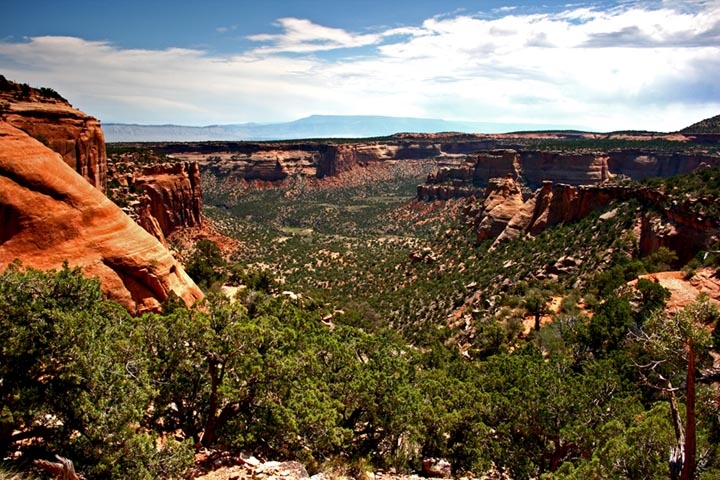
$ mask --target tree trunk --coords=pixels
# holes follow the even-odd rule
[[[694,480],[696,465],[696,445],[695,386],[696,380],[694,347],[691,338],[688,343],[688,363],[686,375],[686,416],[684,428],[681,418],[675,394],[671,384],[668,385],[673,423],[675,429],[677,444],[671,451],[669,464],[671,480]]]
[[[57,462],[52,462],[44,460],[35,460],[34,464],[41,469],[54,476],[55,479],[60,480],[79,480],[80,478],[76,473],[73,464],[69,459],[56,455]]]
[[[693,480],[696,467],[696,429],[695,406],[695,356],[694,347],[691,339],[688,345],[688,364],[686,378],[686,417],[685,440],[685,459],[680,477],[680,480]]]
[[[217,367],[222,365],[222,361],[218,355],[211,352],[208,356],[208,366],[211,382],[211,389],[207,417],[200,441],[203,447],[210,447],[216,439],[216,433],[218,425],[217,413],[219,408],[218,403],[218,388],[221,382],[222,374]]]
[[[676,446],[671,449],[669,462],[670,476],[670,480],[679,480],[685,461],[685,433],[680,414],[675,394],[671,383],[668,383],[668,388],[670,399],[671,412],[676,439]]]

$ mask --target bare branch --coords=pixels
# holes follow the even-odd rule
[[[52,462],[45,460],[35,460],[34,464],[41,469],[54,476],[56,480],[80,480],[81,478],[75,471],[72,461],[58,455],[54,455],[59,462]]]

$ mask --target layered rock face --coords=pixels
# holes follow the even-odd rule
[[[517,151],[510,149],[497,149],[477,154],[468,168],[472,168],[472,180],[475,185],[484,186],[488,185],[490,179],[511,176],[515,178],[520,177],[522,173]]]
[[[180,228],[197,227],[202,227],[202,193],[199,167],[197,163],[184,163],[156,165],[144,168],[140,177],[135,180],[135,185],[140,186],[147,195],[143,198],[141,210],[145,211],[156,220],[165,236],[169,235]]]
[[[481,241],[496,237],[502,233],[516,213],[524,204],[521,189],[511,176],[504,178],[492,179],[485,191],[485,198],[477,204],[481,207],[476,210],[469,210],[467,214],[473,216],[476,220],[477,241]]]
[[[327,146],[319,149],[317,145],[307,144],[281,144],[269,146],[261,144],[241,143],[224,143],[222,144],[206,144],[202,145],[190,144],[184,145],[178,144],[156,149],[161,153],[167,154],[179,160],[189,162],[198,163],[202,169],[209,170],[217,177],[229,180],[238,181],[280,182],[292,175],[298,175],[312,177],[316,175],[318,162]]]
[[[490,249],[496,248],[500,244],[527,234],[536,235],[548,227],[585,218],[593,212],[607,208],[612,201],[635,199],[643,206],[635,232],[642,255],[648,255],[665,246],[677,253],[680,263],[687,263],[698,251],[710,248],[720,237],[720,225],[696,213],[687,205],[674,205],[672,209],[667,207],[669,203],[661,192],[652,189],[615,185],[577,186],[557,184],[547,181],[532,195],[524,201],[517,183],[510,177],[490,180],[484,199],[469,202],[465,212],[474,222],[477,240],[482,241],[495,238]]]
[[[665,154],[634,150],[622,150],[607,152],[562,152],[504,149],[497,149],[478,153],[452,167],[445,166],[429,176],[419,192],[420,199],[431,197],[426,193],[441,190],[437,185],[445,186],[452,185],[459,194],[470,191],[456,188],[462,186],[485,187],[492,178],[505,177],[509,175],[521,181],[530,188],[539,188],[544,181],[574,185],[596,185],[618,177],[623,177],[636,180],[653,177],[667,177],[683,173],[689,173],[703,166],[720,166],[720,157],[708,154],[682,153]]]
[[[704,199],[697,199],[688,204],[674,205],[670,208],[662,193],[649,189],[644,189],[636,193],[641,201],[647,205],[653,205],[652,209],[644,212],[636,229],[641,255],[648,255],[656,251],[661,247],[666,247],[673,251],[677,254],[679,262],[684,264],[693,258],[698,251],[710,249],[720,238],[720,226],[705,216],[694,212],[695,208],[689,208],[695,203],[705,203]]]
[[[46,89],[36,89],[6,81],[3,76],[0,80],[0,103],[6,104],[1,117],[7,122],[34,137],[59,154],[68,165],[85,178],[96,188],[104,192],[106,188],[107,180],[106,174],[107,162],[104,136],[98,120],[74,108],[65,100],[53,91]]]
[[[518,162],[522,178],[531,186],[537,186],[546,180],[558,183],[565,183],[573,185],[599,184],[610,179],[613,174],[608,167],[608,156],[604,153],[555,152],[537,151],[523,151],[518,154]],[[649,172],[649,176],[657,176]]]
[[[86,275],[100,278],[103,290],[109,298],[118,302],[134,313],[159,309],[161,304],[172,292],[189,304],[202,297],[202,293],[165,247],[127,216],[101,192],[90,184],[63,160],[61,156],[17,128],[0,121],[0,262],[1,269],[17,258],[24,266],[42,269],[58,268],[67,260],[71,266],[80,266]]]
[[[205,169],[222,178],[234,180],[277,182],[294,175],[318,178],[332,177],[360,168],[372,167],[372,165],[433,159],[440,161],[447,158],[462,160],[479,148],[495,145],[495,141],[474,140],[451,142],[441,137],[429,139],[418,135],[414,135],[395,140],[345,143],[323,142],[279,142],[275,143],[219,142],[208,144],[195,143],[152,146],[156,151],[184,161],[197,161]]]
[[[513,239],[523,234],[538,234],[548,227],[561,223],[579,220],[587,216],[594,211],[602,209],[614,200],[624,200],[636,195],[635,190],[629,187],[614,185],[584,186],[575,186],[564,184],[555,185],[549,181],[545,181],[541,187],[520,207],[507,224],[506,228],[497,236],[491,248],[495,247],[499,244]]]
[[[609,171],[616,175],[622,175],[635,180],[641,180],[648,177],[668,177],[694,171],[703,166],[720,166],[720,158],[709,155],[682,153],[662,153],[644,152],[640,150],[623,150],[609,152],[607,164]]]
[[[164,244],[167,245],[166,238],[178,229],[202,227],[202,192],[199,165],[195,162],[180,162],[176,163],[160,163],[142,167],[131,165],[122,165],[123,174],[117,169],[117,165],[111,165],[110,170],[111,184],[108,192],[111,197],[127,205],[124,210],[139,224]]]

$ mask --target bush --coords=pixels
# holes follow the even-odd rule
[[[25,459],[50,458],[57,454],[73,460],[78,471],[87,473],[92,478],[128,478],[131,468],[119,461],[126,458],[129,445],[156,441],[152,437],[138,433],[136,429],[149,405],[151,386],[146,372],[147,353],[136,339],[135,322],[121,306],[104,300],[98,281],[83,278],[79,269],[64,268],[46,273],[31,269],[23,270],[15,263],[0,275],[0,402],[2,406],[0,432],[0,454],[4,459],[11,452],[22,451]],[[145,464],[145,478],[159,478],[162,468],[170,468],[161,451],[154,454],[158,461]],[[173,461],[172,470],[178,472],[189,466],[187,449],[173,446],[174,451],[185,453]]]
[[[207,239],[201,239],[196,243],[194,252],[190,256],[186,269],[188,274],[204,292],[218,288],[225,280],[228,277],[224,270],[226,263],[221,251],[217,244]]]

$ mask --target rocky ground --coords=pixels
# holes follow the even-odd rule
[[[284,462],[272,461],[262,461],[251,455],[244,454],[233,456],[217,452],[203,451],[196,455],[196,468],[189,477],[193,480],[247,480],[251,479],[274,480],[346,480],[350,479],[367,480],[401,480],[442,479],[453,478],[449,463],[440,459],[431,459],[424,462],[422,474],[414,473],[399,473],[393,470],[389,471],[357,469],[349,469],[345,470],[334,468],[310,476],[306,469],[301,463],[293,461]],[[477,477],[470,473],[453,477],[459,480],[510,480],[509,477],[493,469],[485,474]]]

